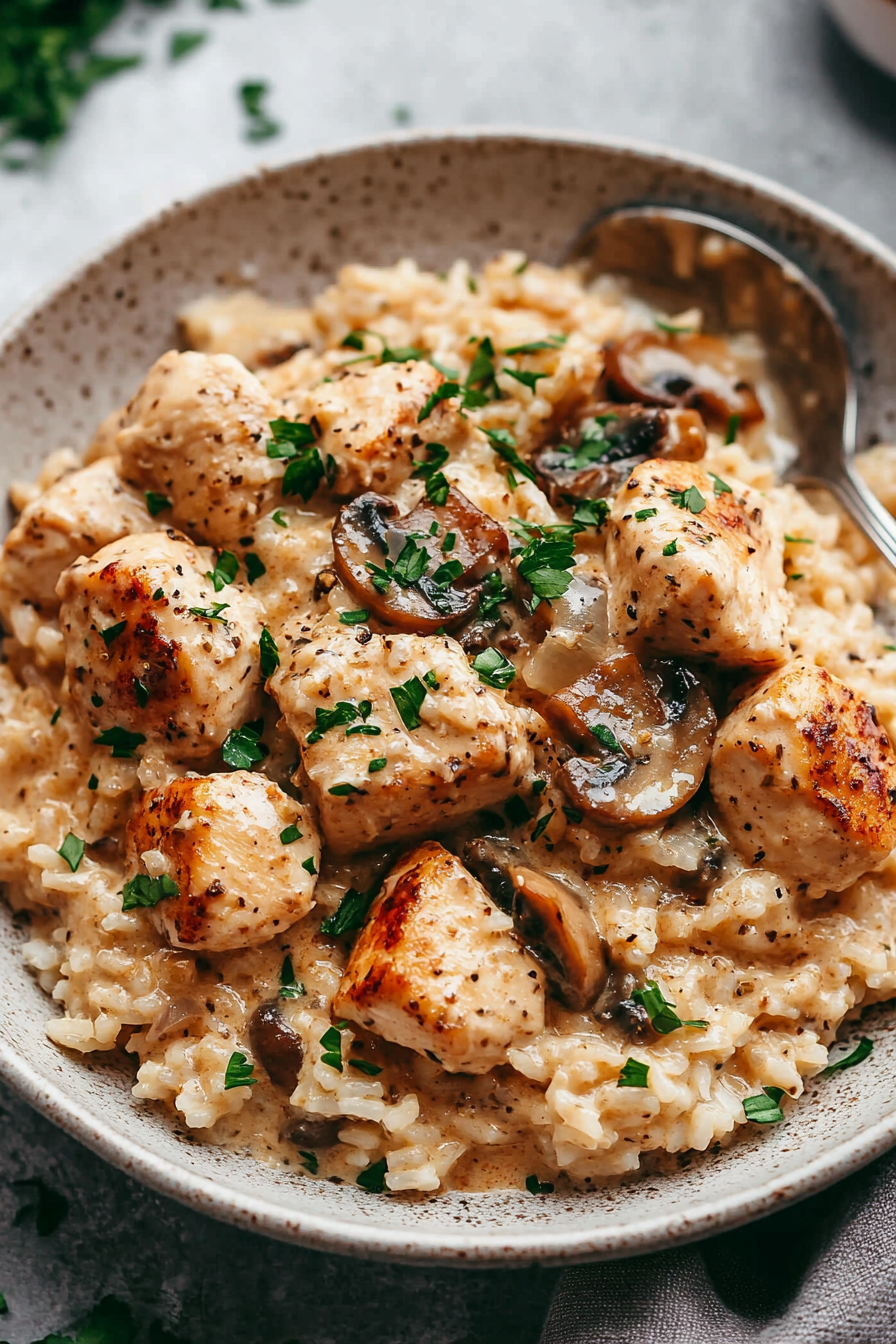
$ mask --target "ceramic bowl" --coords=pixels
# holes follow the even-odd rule
[[[896,78],[896,0],[825,0],[828,8],[844,32],[864,57]]]
[[[822,283],[841,309],[855,355],[862,405],[861,444],[896,435],[896,256],[854,227],[771,183],[701,160],[643,146],[559,136],[473,133],[409,137],[328,154],[249,177],[169,210],[87,264],[7,325],[0,346],[0,492],[15,478],[36,473],[42,456],[60,443],[83,444],[99,419],[131,395],[153,359],[177,340],[173,315],[186,300],[248,280],[270,296],[305,302],[349,259],[382,266],[412,255],[426,267],[442,268],[460,255],[477,265],[503,247],[554,263],[590,216],[612,204],[651,200],[713,210],[767,238]],[[877,1009],[862,1025],[877,1043],[867,1064],[810,1087],[783,1127],[750,1130],[730,1151],[685,1157],[668,1171],[577,1197],[510,1191],[401,1199],[306,1179],[212,1147],[184,1142],[161,1114],[131,1099],[131,1077],[100,1055],[74,1057],[51,1046],[42,1029],[52,1008],[22,964],[13,919],[0,906],[0,1072],[32,1105],[112,1163],[164,1193],[220,1218],[308,1246],[370,1257],[502,1265],[617,1257],[693,1239],[751,1219],[842,1177],[895,1143],[896,1007]]]

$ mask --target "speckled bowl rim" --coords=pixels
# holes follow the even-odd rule
[[[245,1191],[234,1191],[143,1148],[68,1096],[63,1088],[47,1080],[22,1056],[0,1039],[0,1075],[30,1106],[109,1163],[158,1192],[227,1223],[317,1250],[367,1258],[411,1262],[440,1261],[462,1267],[507,1267],[530,1263],[563,1264],[618,1258],[670,1248],[741,1225],[820,1191],[864,1166],[896,1144],[896,1109],[851,1138],[833,1143],[829,1151],[810,1160],[799,1171],[777,1174],[745,1191],[703,1201],[692,1211],[638,1217],[621,1227],[551,1230],[550,1225],[497,1236],[486,1233],[373,1228],[344,1216],[303,1212],[295,1218],[275,1203]],[[652,159],[659,166],[692,168],[798,211],[804,218],[846,238],[896,276],[896,254],[868,232],[792,190],[762,176],[707,157],[632,138],[503,126],[391,133],[367,138],[296,158],[276,159],[252,172],[231,177],[185,201],[177,201],[93,251],[55,282],[43,288],[0,326],[0,347],[7,343],[46,306],[113,250],[159,228],[169,219],[216,196],[298,166],[325,168],[332,161],[360,151],[395,146],[511,140],[630,153]]]

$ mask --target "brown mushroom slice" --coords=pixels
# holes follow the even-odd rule
[[[476,611],[479,584],[509,552],[509,541],[503,528],[452,487],[443,506],[423,502],[402,518],[394,502],[370,491],[341,507],[333,526],[334,568],[345,587],[383,623],[404,631],[425,634],[460,625]],[[427,552],[423,568],[396,564],[408,547],[421,560],[420,550]],[[441,548],[452,533],[454,540],[448,552]]]
[[[706,452],[706,430],[699,412],[689,409],[620,404],[605,402],[592,406],[572,425],[568,424],[561,429],[562,443],[543,447],[533,455],[532,463],[552,503],[556,505],[576,499],[604,498],[615,493],[628,477],[636,464],[650,457],[664,457],[693,461],[701,459]]]
[[[301,1039],[283,1018],[276,999],[260,1004],[252,1014],[249,1024],[249,1033],[252,1050],[268,1074],[271,1081],[277,1088],[291,1092],[295,1089],[297,1078],[304,1062],[304,1051]]]
[[[632,653],[618,651],[597,665],[588,675],[546,701],[543,712],[548,721],[586,754],[565,762],[555,777],[573,805],[589,818],[609,827],[628,828],[655,824],[670,816],[696,794],[708,766],[717,721],[710,700],[696,676],[682,664],[668,659],[642,666]]]
[[[552,989],[563,1004],[574,1011],[583,1011],[593,1004],[601,992],[607,976],[607,963],[603,944],[591,913],[576,893],[553,877],[525,866],[511,866],[508,873],[513,889],[513,916],[516,929],[530,950],[541,960]]]
[[[752,385],[737,377],[727,345],[718,338],[700,335],[667,334],[658,331],[635,333],[619,343],[611,342],[605,347],[606,380],[612,395],[623,401],[659,407],[689,407],[698,409],[718,427],[726,426],[732,416],[738,416],[743,426],[763,420],[764,412]]]

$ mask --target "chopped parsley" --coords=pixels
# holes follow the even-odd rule
[[[609,511],[609,505],[606,499],[589,500],[578,500],[574,506],[573,522],[579,530],[591,526],[599,530],[605,524]]]
[[[541,838],[547,828],[555,815],[555,809],[552,809],[550,812],[540,817],[534,827],[530,837],[532,841],[536,841]]]
[[[122,911],[129,911],[140,907],[145,908],[153,908],[163,899],[179,895],[179,889],[176,883],[168,876],[164,874],[157,877],[151,877],[145,874],[139,874],[124,884],[122,892]]]
[[[236,1051],[231,1054],[226,1067],[224,1081],[224,1091],[245,1086],[252,1086],[261,1081],[253,1076],[254,1066],[241,1051]]]
[[[279,651],[276,642],[268,629],[263,626],[259,641],[260,663],[261,676],[265,681],[272,675],[280,665]]]
[[[172,507],[172,501],[165,495],[155,491],[147,490],[144,494],[147,510],[153,518],[163,511]]]
[[[663,547],[662,552],[663,556],[671,556],[678,553],[678,546],[677,539],[673,539]]]
[[[281,844],[285,846],[294,843],[303,837],[303,834],[295,824],[292,824],[280,832],[279,837]]]
[[[519,795],[514,794],[504,806],[504,813],[510,824],[514,826],[523,826],[531,819],[529,811],[524,801]]]
[[[361,928],[379,889],[379,883],[376,883],[365,892],[361,892],[353,887],[348,889],[335,912],[323,920],[320,927],[322,932],[333,937],[338,937],[357,930]]]
[[[346,729],[345,737],[356,735],[369,736],[378,736],[382,734],[382,729],[376,725],[361,723]]]
[[[66,862],[73,873],[77,871],[83,857],[85,849],[85,842],[70,832],[66,836],[61,846],[57,852]]]
[[[306,745],[312,745],[320,740],[326,732],[335,727],[342,726],[352,723],[359,718],[366,719],[367,715],[362,713],[359,707],[348,701],[339,701],[332,709],[316,708],[315,713],[316,726],[306,737]]]
[[[709,470],[708,474],[713,482],[714,493],[717,497],[727,493],[733,494],[732,487],[713,472]]]
[[[440,403],[461,394],[461,388],[458,382],[453,380],[448,380],[441,384],[427,399],[417,416],[417,423],[421,423],[428,418]]]
[[[394,563],[389,575],[404,588],[412,587],[425,575],[430,561],[430,556],[426,547],[418,545],[412,536],[408,536],[400,553]]]
[[[288,528],[289,524],[287,519],[285,517],[282,510],[278,509],[271,514],[273,522],[279,527],[284,528]]]
[[[664,333],[672,335],[683,334],[691,334],[697,329],[693,326],[673,324],[658,318],[654,318],[655,326]]]
[[[381,349],[378,359],[379,365],[396,362],[401,363],[424,359],[424,352],[417,347],[409,346],[390,348],[385,337],[379,332],[363,328],[350,331],[340,343],[342,347],[364,352],[364,336],[370,336],[381,342]],[[377,360],[376,355],[364,355],[362,359]],[[362,362],[358,360],[349,360],[348,364]]]
[[[216,592],[220,592],[226,586],[234,581],[238,573],[239,563],[235,555],[225,549],[220,553],[214,570],[207,572],[205,577],[211,581]]]
[[[412,477],[425,480],[426,495],[429,501],[437,506],[442,506],[446,503],[450,486],[448,481],[440,469],[448,459],[449,455],[448,449],[443,444],[434,442],[426,445],[427,461],[414,460]]]
[[[98,777],[92,773],[88,779],[87,786],[88,790],[95,791],[98,789],[99,781]]]
[[[501,395],[496,379],[496,373],[494,363],[494,345],[487,335],[479,343],[468,374],[464,384],[463,409],[476,409],[486,405],[489,401],[500,399]]]
[[[93,740],[95,745],[108,746],[112,749],[111,754],[114,759],[126,759],[134,756],[136,748],[145,743],[146,739],[143,734],[131,732],[123,728],[116,726],[101,733]]]
[[[703,1020],[683,1020],[678,1017],[674,1005],[665,1000],[656,981],[647,981],[646,987],[633,990],[632,998],[645,1009],[650,1018],[652,1027],[657,1033],[665,1035],[683,1027],[706,1029],[709,1023]]]
[[[57,706],[50,718],[50,727],[55,726],[61,716],[62,708],[61,706]]]
[[[99,632],[103,641],[107,647],[127,628],[127,621],[121,621]]]
[[[516,674],[516,670],[513,664],[495,648],[490,647],[475,657],[472,665],[482,683],[498,689],[507,689],[514,679]]]
[[[317,871],[314,856],[310,856],[305,860],[304,860],[301,866],[311,875],[315,875]]]
[[[505,366],[503,372],[535,393],[537,389],[537,382],[549,376],[545,372],[533,372],[529,371],[515,370]]]
[[[240,728],[230,730],[222,746],[222,756],[225,763],[232,768],[248,770],[252,765],[260,762],[269,755],[269,748],[260,740],[264,729],[263,718],[243,724]]]
[[[743,1108],[746,1119],[761,1124],[769,1124],[782,1122],[785,1117],[779,1103],[784,1094],[783,1089],[776,1087],[763,1087],[761,1094],[750,1096],[743,1099]]]
[[[319,1168],[319,1160],[317,1154],[311,1151],[299,1150],[299,1155],[303,1160],[301,1165],[312,1175],[318,1174]]]
[[[248,581],[251,586],[267,572],[266,567],[257,554],[250,552],[245,555],[245,563]]]
[[[385,1177],[387,1173],[387,1159],[382,1158],[360,1173],[356,1179],[356,1184],[370,1193],[380,1194],[385,1192]],[[476,285],[471,276],[467,284]]]
[[[269,91],[269,84],[264,80],[245,81],[238,86],[237,93],[247,120],[244,138],[254,143],[266,140],[280,133],[281,125],[270,117],[263,105]]]
[[[640,1061],[630,1058],[625,1063],[619,1075],[617,1082],[617,1087],[624,1087],[647,1088],[648,1082],[649,1066]]]
[[[333,786],[328,789],[328,794],[332,796],[343,797],[362,792],[358,788],[350,783],[346,782]]]
[[[785,534],[784,537],[785,542],[792,544],[814,544],[814,539],[796,536],[789,534]]]
[[[356,1058],[352,1058],[348,1060],[350,1067],[368,1076],[376,1076],[383,1071],[381,1067],[364,1059]]]
[[[390,694],[405,727],[410,731],[419,727],[421,723],[419,712],[427,693],[427,686],[418,676],[413,677],[396,687],[390,687]]]
[[[133,683],[134,695],[139,708],[145,708],[148,703],[150,696],[150,691],[148,686],[141,680],[135,677]]]
[[[457,560],[449,560],[437,567],[432,577],[433,582],[439,587],[443,588],[448,586],[461,576],[464,571],[463,564]]]
[[[380,772],[386,768],[387,764],[387,757],[379,757],[371,760],[368,765],[368,773],[372,774]]]
[[[445,534],[440,550],[444,554],[449,554],[454,550],[456,543],[456,533],[452,531]],[[435,522],[431,531],[434,536],[434,528],[437,532],[437,525]]]
[[[336,470],[335,460],[329,455],[325,464],[317,447],[308,447],[289,460],[281,484],[281,491],[284,496],[299,495],[306,504],[315,493],[325,475],[329,485],[335,480]]]
[[[506,348],[504,354],[511,356],[535,354],[542,351],[559,349],[567,342],[568,338],[566,334],[553,334],[546,338]]]
[[[280,975],[278,997],[285,999],[292,999],[306,996],[306,990],[304,985],[296,980],[291,956],[287,953],[282,964]]]
[[[488,439],[491,446],[496,453],[513,468],[527,479],[535,483],[536,477],[532,469],[518,454],[514,436],[507,430],[502,428],[494,429],[482,429]]]
[[[595,738],[608,750],[618,754],[623,754],[624,750],[615,735],[610,728],[603,724],[597,724],[590,727],[590,731]]]
[[[196,50],[206,42],[209,36],[206,31],[189,31],[183,30],[175,32],[171,35],[169,46],[169,58],[171,62],[177,62]]]
[[[644,521],[657,515],[658,510],[654,507],[650,507],[636,512],[634,516],[637,521]]]
[[[829,1064],[820,1073],[819,1077],[826,1078],[843,1069],[854,1067],[869,1057],[873,1049],[873,1041],[867,1037],[862,1037],[853,1051]]]
[[[572,824],[581,824],[584,818],[584,814],[580,809],[570,806],[563,805],[562,810],[564,815]],[[543,784],[545,781],[537,781]]]
[[[740,414],[732,414],[729,418],[724,442],[726,446],[733,444],[736,440],[740,425],[741,419]]]
[[[666,491],[673,505],[681,509],[690,511],[693,515],[698,515],[706,508],[706,500],[694,484],[682,491],[669,489]]]
[[[348,1024],[344,1020],[333,1026],[329,1026],[320,1039],[320,1044],[324,1049],[320,1057],[320,1061],[341,1073],[343,1072],[342,1049],[342,1039],[341,1032]]]
[[[542,1182],[534,1173],[526,1177],[525,1184],[526,1189],[530,1194],[537,1195],[548,1194],[553,1193],[555,1188],[553,1183],[548,1181]]]
[[[574,541],[571,527],[562,531],[554,529],[549,536],[536,537],[525,546],[518,559],[518,572],[529,584],[534,595],[530,608],[534,611],[542,599],[549,601],[564,596],[572,581],[572,576],[569,572],[574,563]]]
[[[227,625],[227,620],[220,613],[229,608],[230,603],[220,603],[212,602],[208,608],[194,607],[189,608],[190,613],[200,618],[213,622],[217,622]]]
[[[100,696],[95,692],[91,694],[91,704],[97,708],[101,707],[104,703],[103,697]]]
[[[152,600],[157,601],[164,597],[164,591],[162,587],[158,587],[153,593],[152,596]]]
[[[509,601],[512,596],[510,588],[505,585],[499,571],[492,571],[486,578],[480,591],[478,602],[478,614],[484,618],[496,613],[500,604]]]
[[[362,623],[367,621],[369,617],[369,612],[366,608],[339,612],[339,623],[350,626]]]

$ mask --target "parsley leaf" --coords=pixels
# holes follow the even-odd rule
[[[781,1098],[784,1094],[782,1089],[775,1087],[763,1087],[762,1093],[744,1098],[743,1103],[744,1113],[747,1119],[760,1124],[780,1123],[785,1119],[784,1114],[779,1104]]]
[[[310,424],[279,418],[268,423],[273,436],[266,445],[267,456],[271,458],[293,458],[299,455],[301,449],[315,444],[316,436]]]
[[[678,553],[678,548],[677,537],[665,545],[662,550],[662,554],[665,556],[671,556]]]
[[[603,724],[597,724],[590,727],[590,731],[595,738],[608,750],[623,755],[624,749],[610,728]]]
[[[385,1178],[387,1171],[387,1159],[383,1158],[361,1172],[356,1179],[356,1184],[370,1193],[384,1194],[385,1188]]]
[[[726,446],[735,443],[740,426],[741,418],[740,414],[734,414],[729,417],[724,441]]]
[[[368,773],[372,774],[377,773],[386,768],[387,764],[387,757],[380,757],[370,760],[368,767]]]
[[[408,536],[402,549],[394,563],[390,576],[403,587],[408,588],[417,583],[426,573],[430,560],[429,552],[425,547],[419,546],[413,537]]]
[[[162,899],[180,895],[179,889],[176,883],[168,876],[163,874],[157,877],[151,877],[145,874],[139,874],[124,884],[122,892],[122,911],[129,911],[138,907],[151,908],[157,905]]]
[[[537,537],[530,541],[520,554],[518,561],[518,572],[529,584],[535,597],[532,610],[544,599],[549,601],[564,595],[572,582],[572,575],[568,572],[574,564],[574,543],[571,536],[556,534],[546,537]]]
[[[487,685],[500,689],[506,689],[515,678],[516,670],[513,664],[495,648],[490,647],[475,657],[472,664],[473,668],[477,673],[480,681]]]
[[[209,34],[204,31],[176,31],[171,36],[169,46],[169,58],[171,62],[177,62],[201,46],[207,41]]]
[[[536,841],[541,838],[550,823],[555,815],[555,809],[552,809],[549,813],[545,814],[539,818],[531,834],[531,840]]]
[[[225,550],[219,554],[214,570],[206,573],[206,577],[211,581],[216,592],[220,592],[224,587],[232,583],[236,578],[239,568],[239,563],[235,555]]]
[[[248,770],[253,765],[265,759],[269,754],[269,748],[260,740],[264,729],[263,719],[242,724],[240,728],[230,730],[222,746],[222,755],[224,762],[232,768]]]
[[[306,745],[312,745],[320,740],[325,733],[334,727],[350,724],[359,717],[359,708],[347,701],[339,701],[332,709],[320,708],[315,709],[316,727],[306,736]]]
[[[864,1061],[873,1051],[873,1041],[867,1037],[862,1037],[853,1051],[829,1064],[820,1073],[819,1077],[826,1078],[841,1070],[853,1067]]]
[[[320,1039],[320,1044],[325,1048],[319,1060],[341,1073],[343,1072],[342,1049],[342,1038],[341,1031],[348,1025],[344,1022],[328,1027]]]
[[[535,354],[542,351],[560,349],[568,340],[567,334],[555,334],[542,339],[506,348],[503,353],[511,356]]]
[[[507,429],[482,429],[494,451],[513,468],[529,480],[535,483],[536,479],[535,473],[519,455],[516,448],[516,441],[513,435]]]
[[[606,499],[589,500],[578,500],[574,507],[573,522],[580,530],[592,526],[599,530],[605,524],[609,511],[609,505]]]
[[[267,680],[276,670],[280,665],[279,651],[276,642],[268,629],[263,627],[259,640],[260,662],[260,668],[263,680]]]
[[[352,887],[344,895],[337,910],[321,922],[321,932],[333,937],[338,937],[361,928],[379,889],[380,883],[376,883],[363,893]]]
[[[485,405],[491,400],[500,399],[501,395],[496,379],[494,360],[494,348],[491,340],[487,335],[479,343],[464,385],[464,393],[462,405],[464,409],[474,409]]]
[[[726,493],[733,493],[732,487],[710,470],[708,473],[713,482],[714,493],[717,497]]]
[[[346,782],[332,786],[328,790],[328,795],[341,797],[362,792],[358,788],[350,783]]]
[[[706,508],[706,500],[695,485],[691,485],[686,490],[679,491],[668,488],[666,492],[675,506],[689,511],[696,516]]]
[[[127,621],[121,621],[103,630],[99,631],[101,638],[108,648],[114,640],[127,628]]]
[[[239,1051],[235,1051],[231,1055],[226,1066],[224,1082],[224,1090],[229,1090],[239,1087],[256,1085],[260,1080],[253,1076],[254,1064],[250,1062],[245,1054]]]
[[[433,411],[441,402],[460,395],[461,389],[458,382],[450,380],[441,384],[426,400],[417,417],[417,423],[421,423],[429,417]]]
[[[636,512],[634,516],[637,521],[644,521],[657,515],[658,511],[655,507],[651,507]]]
[[[315,875],[316,871],[316,868],[314,856],[310,856],[305,860],[304,860],[301,866],[311,875]]]
[[[450,486],[448,480],[439,469],[448,459],[449,453],[444,444],[434,442],[426,445],[427,461],[414,461],[412,474],[414,478],[425,480],[426,495],[430,502],[438,506],[443,506],[446,502]]]
[[[617,1087],[624,1087],[647,1088],[648,1082],[649,1066],[640,1061],[630,1058],[625,1063],[619,1075],[617,1082]]]
[[[312,1175],[318,1174],[319,1168],[319,1158],[315,1152],[303,1150],[299,1150],[299,1155],[303,1160],[301,1165]]]
[[[165,495],[155,491],[147,490],[144,494],[147,509],[151,517],[155,518],[161,512],[172,507],[172,501]]]
[[[251,586],[267,572],[266,567],[257,554],[249,552],[244,556],[248,581]]]
[[[705,1030],[708,1026],[708,1022],[701,1020],[681,1020],[676,1013],[674,1005],[665,1000],[656,981],[647,981],[646,986],[633,991],[632,998],[644,1008],[650,1018],[653,1029],[658,1033],[664,1035],[683,1027],[691,1027]]]
[[[554,1184],[548,1181],[544,1182],[540,1181],[536,1174],[532,1174],[526,1177],[525,1186],[528,1192],[534,1195],[549,1194],[554,1192]]]
[[[143,734],[131,732],[121,727],[114,727],[101,733],[93,740],[95,745],[108,746],[112,748],[111,757],[118,759],[125,759],[133,757],[135,753],[135,748],[145,743],[146,739]]]
[[[289,524],[287,519],[285,517],[282,510],[278,509],[271,514],[272,521],[278,526],[282,528],[288,528]]]
[[[369,1061],[358,1058],[352,1058],[348,1060],[350,1067],[368,1076],[376,1076],[383,1072],[382,1068]]]
[[[527,387],[534,393],[537,391],[537,382],[541,379],[548,377],[547,373],[515,370],[505,366],[503,372]]]
[[[303,834],[295,824],[291,824],[279,833],[279,837],[281,844],[285,846],[293,843],[302,838]]]
[[[369,611],[366,609],[350,610],[339,612],[339,622],[345,625],[350,626],[362,623],[367,621],[369,617]]]
[[[85,851],[85,842],[70,832],[66,835],[61,846],[57,852],[65,861],[73,873],[77,871]]]
[[[307,996],[304,985],[296,980],[291,956],[287,953],[281,966],[280,979],[280,985],[278,993],[278,998],[290,999]]]
[[[440,565],[432,575],[432,579],[436,586],[444,588],[448,586],[463,574],[464,570],[463,564],[456,560],[449,560]]]
[[[148,703],[150,696],[150,689],[143,681],[135,677],[133,683],[134,695],[139,708],[145,708]]]
[[[211,622],[217,622],[226,625],[227,621],[220,613],[229,607],[230,603],[218,603],[212,602],[208,608],[194,607],[189,608],[190,613],[201,619],[207,620]]]
[[[480,591],[478,602],[478,614],[484,618],[496,613],[499,605],[510,600],[512,596],[511,589],[505,585],[499,571],[492,571],[486,578]]]
[[[268,81],[244,81],[238,88],[238,95],[247,119],[245,138],[252,142],[259,142],[280,134],[281,126],[269,116],[264,108],[263,103],[269,91]]]
[[[419,712],[427,693],[427,687],[419,677],[413,676],[407,681],[396,687],[390,687],[390,694],[404,725],[409,731],[418,728],[421,723]]]
[[[325,466],[317,447],[309,447],[289,460],[281,484],[281,492],[284,496],[299,495],[306,504],[315,493],[325,474]]]

